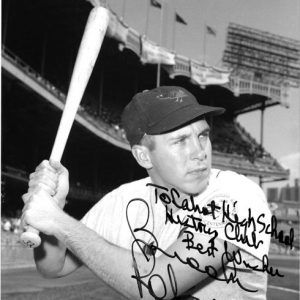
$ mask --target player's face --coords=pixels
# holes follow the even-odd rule
[[[211,167],[211,144],[209,136],[209,126],[204,119],[195,122],[177,130],[169,133],[154,136],[155,148],[150,154],[153,167],[150,173],[152,179],[155,183],[169,188],[174,187],[179,191],[188,194],[199,194],[205,189],[208,183]]]

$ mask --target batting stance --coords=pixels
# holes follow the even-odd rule
[[[124,184],[106,195],[79,222],[63,211],[69,187],[67,169],[55,161],[43,161],[30,176],[28,193],[23,195],[24,205],[22,220],[25,228],[29,225],[40,231],[42,244],[33,251],[36,265],[40,273],[47,277],[65,276],[84,264],[115,290],[130,299],[170,299],[174,298],[189,299],[266,299],[266,295],[270,236],[265,229],[270,220],[270,213],[262,190],[254,183],[245,177],[234,172],[211,168],[212,149],[206,117],[223,113],[225,109],[201,105],[191,93],[181,87],[167,86],[136,94],[123,111],[122,122],[134,157],[139,165],[147,170],[149,177]]]

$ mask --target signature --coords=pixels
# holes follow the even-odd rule
[[[256,232],[261,233],[263,232],[270,235],[280,243],[284,244],[292,249],[293,248],[294,234],[294,228],[290,229],[289,235],[284,235],[283,231],[277,229],[277,219],[273,214],[269,225],[265,220],[265,213],[260,214],[256,219],[252,216],[251,208],[248,209],[248,216],[241,220],[237,213],[233,213],[233,208],[236,204],[236,200],[233,204],[233,207],[227,203],[225,199],[222,202],[221,206],[217,205],[214,200],[202,207],[195,203],[194,198],[192,195],[182,200],[178,201],[180,197],[180,193],[174,188],[169,189],[165,187],[148,182],[147,186],[151,186],[155,188],[155,204],[160,200],[165,205],[174,204],[176,208],[196,214],[206,216],[211,216],[214,221],[221,211],[222,221],[221,223],[225,225],[225,235],[230,240],[235,240],[254,248],[257,249],[263,244],[263,240],[258,240],[257,237]],[[177,215],[177,220],[173,219],[172,212],[165,218],[173,223],[179,223],[184,226],[186,226]],[[198,223],[203,230],[206,228],[199,221]],[[262,228],[258,232],[258,225]],[[196,217],[191,217],[195,221]]]
[[[131,253],[133,261],[133,266],[135,274],[130,277],[136,280],[139,292],[141,299],[143,296],[143,292],[142,287],[146,288],[151,296],[155,299],[163,299],[167,296],[167,291],[166,284],[162,276],[154,273],[154,269],[156,264],[156,260],[155,253],[159,249],[157,240],[153,233],[146,229],[149,219],[149,207],[146,201],[140,198],[136,198],[131,200],[128,204],[126,208],[126,218],[128,226],[134,239],[132,243],[131,249]],[[130,206],[134,203],[138,202],[145,204],[147,213],[147,216],[144,224],[137,228],[132,228],[130,223],[128,211]],[[149,265],[148,271],[142,275],[136,259],[137,252],[134,249],[136,244],[140,249],[142,254],[146,260]],[[168,264],[167,267],[168,281],[169,280],[173,296],[176,297],[177,295],[177,283],[174,271],[173,270],[171,264]],[[160,281],[163,287],[163,294],[158,296],[154,290],[152,285],[153,280]],[[137,232],[143,232],[148,233],[153,242],[149,244],[143,240],[136,237]]]
[[[180,201],[182,203],[178,203],[179,197],[180,199],[180,193],[174,188],[169,189],[162,186],[151,183],[147,183],[146,186],[151,186],[155,188],[155,203],[157,203],[159,198],[164,205],[171,204],[171,203],[175,205],[175,207],[183,210],[204,215],[212,215],[213,218],[216,219],[216,212],[220,210],[222,208],[215,204],[215,201],[211,201],[207,206],[201,207],[194,202],[194,198],[191,194],[188,198],[186,198]]]
[[[294,229],[290,228],[289,235],[285,235],[283,230],[278,231],[277,226],[277,220],[276,216],[272,215],[270,224],[267,224],[264,219],[265,219],[265,214],[263,213],[259,215],[256,219],[252,216],[251,208],[248,209],[248,214],[247,218],[239,219],[239,216],[235,213],[233,217],[231,217],[228,205],[225,208],[225,204],[223,201],[223,220],[227,219],[227,223],[225,226],[225,233],[226,237],[230,240],[235,240],[244,244],[246,244],[250,247],[255,247],[253,248],[258,249],[261,244],[263,244],[263,240],[257,240],[256,232],[261,233],[263,232],[270,235],[280,243],[284,244],[292,249],[293,248],[294,234]],[[261,228],[258,232],[258,224]],[[252,229],[251,234],[247,233]],[[252,241],[248,238],[251,237]]]
[[[184,220],[181,220],[179,216],[177,214],[177,218],[174,218],[172,210],[168,211],[166,208],[166,223],[169,222],[173,224],[179,224],[183,226],[184,226],[181,232],[184,230],[185,233],[193,233],[185,229],[189,228],[193,229],[197,232],[204,233],[209,235],[212,236],[209,241],[210,246],[206,248],[208,249],[203,250],[204,246],[200,243],[199,243],[195,246],[192,240],[188,236],[186,240],[187,244],[186,248],[189,250],[192,249],[196,249],[202,254],[213,255],[211,256],[215,257],[215,251],[219,251],[218,250],[215,246],[215,240],[218,236],[218,232],[217,231],[212,229],[202,222],[202,219],[197,217],[193,215],[187,215]]]
[[[155,187],[156,204],[159,199],[166,205],[172,203],[177,207],[191,213],[182,218],[177,214],[175,218],[172,210],[166,210],[166,218],[165,223],[178,224],[182,226],[181,235],[184,235],[182,242],[187,250],[183,256],[174,250],[171,254],[159,247],[158,241],[154,234],[146,228],[149,221],[150,211],[148,203],[143,199],[139,198],[133,199],[128,203],[126,210],[127,223],[133,238],[131,248],[131,252],[133,263],[134,273],[131,277],[136,280],[140,296],[143,297],[143,288],[146,288],[151,296],[155,299],[163,299],[170,294],[174,297],[178,296],[178,283],[176,277],[175,271],[171,263],[166,264],[166,276],[161,276],[156,270],[157,258],[157,254],[162,254],[214,279],[220,281],[236,283],[243,291],[254,293],[258,291],[249,289],[239,280],[237,269],[239,266],[258,272],[264,272],[272,276],[285,277],[276,269],[271,266],[267,255],[264,255],[260,265],[253,265],[243,259],[240,249],[236,251],[228,251],[228,246],[227,241],[224,241],[224,250],[221,256],[221,267],[223,277],[218,276],[218,269],[211,265],[200,266],[199,261],[191,254],[196,252],[205,255],[215,257],[215,254],[218,250],[215,244],[215,240],[218,236],[218,231],[211,228],[203,222],[201,215],[205,216],[210,215],[213,219],[221,210],[223,217],[225,234],[228,240],[234,240],[245,244],[256,249],[263,244],[263,240],[258,240],[256,236],[256,232],[268,234],[282,242],[286,245],[292,246],[293,240],[293,230],[291,230],[289,236],[284,236],[282,231],[278,232],[276,217],[272,216],[270,225],[265,223],[265,215],[261,214],[256,218],[253,217],[250,208],[248,211],[248,217],[240,220],[237,214],[230,214],[228,206],[226,206],[224,201],[221,207],[212,201],[208,207],[201,207],[195,204],[193,197],[191,196],[180,203],[176,201],[179,197],[179,192],[174,189],[168,190],[167,188],[152,184],[147,184]],[[142,224],[136,227],[131,224],[128,212],[130,206],[138,203],[145,205],[146,213],[146,217]],[[204,233],[210,236],[209,245],[205,246],[198,242],[194,242],[194,236],[196,232]],[[159,282],[163,289],[158,294],[154,287],[154,281],[156,285]],[[148,234],[147,241],[138,237],[138,233]],[[135,250],[137,246],[145,261],[139,264],[141,257]],[[230,270],[226,267],[228,263],[232,263]],[[250,239],[247,230],[251,227]]]

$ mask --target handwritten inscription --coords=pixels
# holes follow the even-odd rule
[[[180,198],[180,194],[175,188],[171,188],[170,190],[162,186],[151,183],[148,183],[147,186],[151,186],[155,188],[155,202],[157,203],[158,199],[162,201],[162,203],[166,205],[171,203],[181,210],[200,214],[205,215],[212,215],[215,220],[216,216],[216,211],[220,210],[222,208],[218,206],[216,206],[214,201],[211,201],[207,206],[201,207],[194,202],[194,197],[191,195],[187,198],[180,201],[181,203],[178,202],[179,198]]]
[[[216,240],[218,237],[218,231],[210,227],[203,220],[203,216],[209,216],[213,219],[222,216],[223,230],[228,241],[234,241],[258,249],[265,241],[258,239],[257,233],[262,233],[269,234],[280,242],[292,248],[294,236],[292,228],[289,235],[285,236],[282,231],[277,231],[277,220],[273,215],[270,224],[266,224],[265,215],[253,216],[249,208],[247,218],[240,219],[237,213],[233,214],[229,211],[229,207],[225,200],[221,206],[213,200],[204,207],[195,204],[193,196],[178,202],[180,196],[179,192],[174,189],[169,190],[164,187],[152,184],[147,184],[155,189],[155,201],[161,201],[166,207],[166,216],[165,223],[169,223],[181,226],[180,236],[183,237],[181,241],[184,245],[186,251],[184,256],[175,251],[169,253],[165,250],[159,247],[158,241],[152,232],[146,229],[149,219],[149,207],[147,202],[142,199],[132,199],[127,206],[126,213],[128,226],[131,232],[133,239],[131,250],[133,262],[134,272],[132,278],[136,280],[139,291],[141,297],[143,297],[143,287],[147,289],[150,295],[155,299],[163,299],[171,293],[173,297],[178,296],[178,285],[175,272],[170,262],[165,266],[167,276],[162,276],[155,271],[158,255],[162,254],[214,279],[228,283],[235,283],[243,290],[247,292],[257,292],[257,290],[250,289],[242,283],[238,277],[238,268],[242,268],[258,272],[263,272],[273,276],[283,277],[279,270],[272,267],[269,262],[268,256],[264,254],[260,265],[250,263],[244,260],[240,249],[233,251],[228,251],[228,242],[224,240],[224,248],[221,257],[221,261],[222,277],[218,276],[218,269],[211,265],[200,266],[199,262],[194,256],[195,251],[199,254],[209,257],[214,257],[218,250],[216,246]],[[141,226],[137,227],[132,226],[128,216],[129,206],[142,202],[146,206],[147,217]],[[178,208],[190,212],[183,217],[178,214],[173,213],[172,209],[168,210],[166,205],[172,203]],[[197,239],[195,243],[195,234],[203,233],[210,237],[208,244],[203,244]],[[146,261],[147,268],[141,266],[137,261],[137,256],[136,247],[138,247]],[[148,242],[138,237],[138,233],[146,233],[149,238]],[[154,282],[159,282],[163,288],[159,292],[154,289]],[[232,264],[230,270],[226,267],[228,263]]]
[[[279,241],[292,249],[294,238],[294,228],[290,229],[289,235],[284,235],[284,231],[278,231],[277,226],[277,220],[275,216],[271,216],[271,222],[269,225],[269,220],[265,220],[265,214],[263,213],[259,215],[255,218],[252,214],[250,207],[248,210],[248,217],[241,219],[238,213],[233,213],[232,208],[237,204],[234,202],[233,207],[227,203],[226,199],[222,200],[222,205],[217,205],[213,199],[204,206],[200,207],[197,203],[196,205],[192,195],[187,198],[180,201],[182,203],[179,203],[180,193],[174,188],[168,189],[162,186],[151,183],[148,183],[147,186],[151,186],[155,188],[155,203],[160,199],[164,205],[173,204],[179,209],[193,213],[193,215],[211,216],[213,220],[217,218],[217,214],[221,213],[222,217],[222,223],[225,227],[225,231],[226,237],[230,240],[234,240],[241,242],[257,249],[264,242],[261,240],[257,240],[256,232],[261,233],[263,232],[270,235]],[[172,211],[168,214],[166,219],[174,223],[179,223],[184,226],[188,226],[176,216],[177,220],[172,217]],[[198,222],[202,228],[204,228],[201,223]],[[186,219],[185,222],[189,222]],[[190,217],[192,218],[197,219],[194,217]]]

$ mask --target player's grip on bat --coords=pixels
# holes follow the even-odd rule
[[[43,226],[47,229],[47,225],[42,224],[47,222],[47,203],[43,202],[44,195],[48,196],[56,207],[56,209],[63,209],[65,205],[69,187],[68,171],[58,162],[45,160],[36,168],[35,172],[30,174],[28,188],[28,192],[22,196],[24,204],[22,219],[22,224],[25,229],[28,227],[28,223],[32,225],[37,224],[39,225],[35,227]],[[33,248],[41,243],[37,230],[32,227],[24,233],[26,238],[22,237],[22,242],[26,247]],[[32,231],[33,228],[36,232]]]

